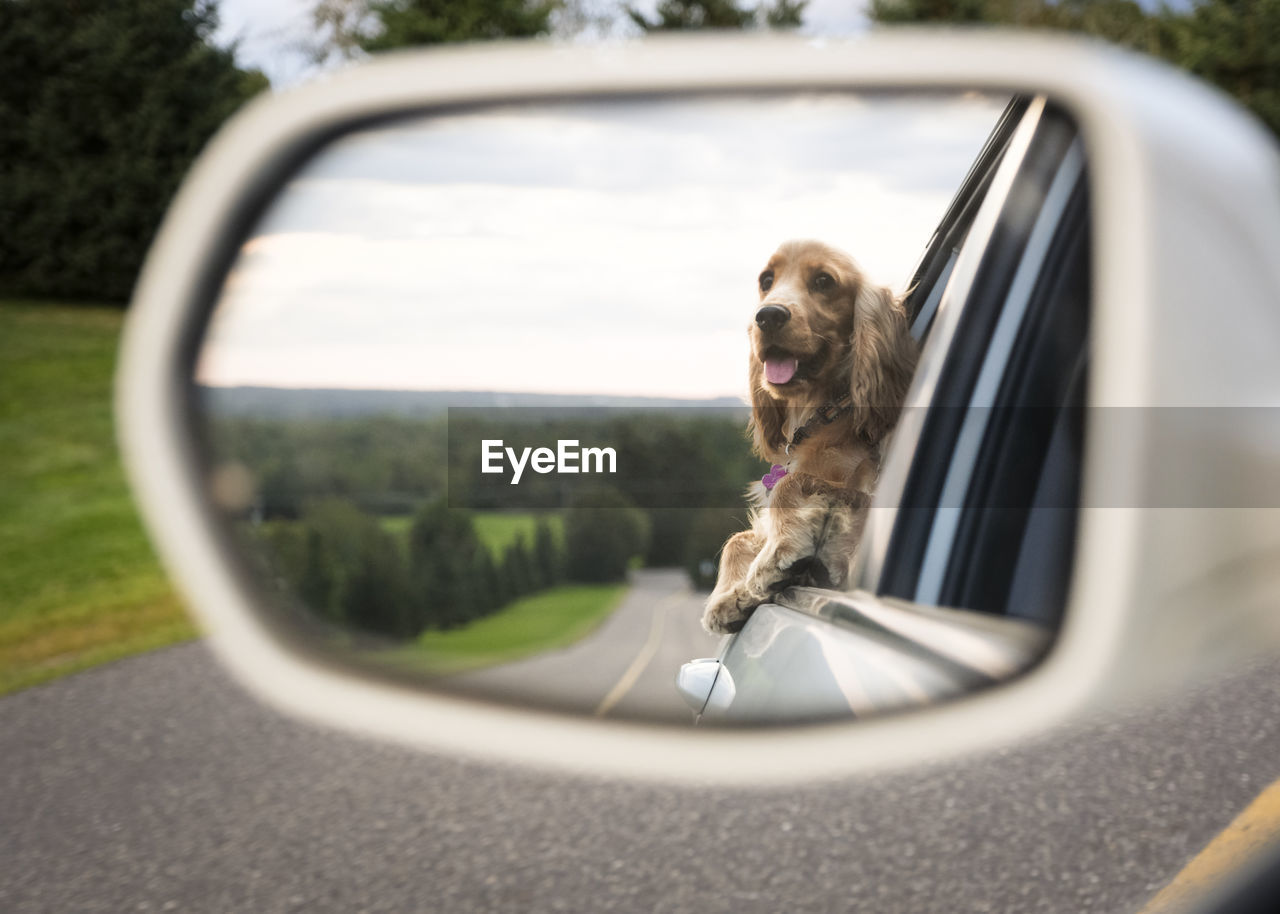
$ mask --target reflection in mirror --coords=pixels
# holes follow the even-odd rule
[[[861,406],[902,407],[922,336],[929,330],[965,234],[1028,107],[994,95],[900,96],[808,93],[504,106],[396,122],[338,138],[293,175],[244,242],[215,304],[195,361],[197,432],[213,505],[281,630],[314,655],[446,691],[602,717],[690,723],[695,713],[741,721],[840,716],[900,707],[960,693],[1018,671],[1044,648],[1047,621],[981,607],[909,607],[873,618],[853,560],[891,416],[875,434],[856,417]],[[769,549],[721,550],[729,537],[751,538],[747,484],[759,480],[797,503]],[[851,374],[882,357],[900,390],[861,404]],[[896,322],[901,352],[887,354],[854,345],[875,328],[865,321]],[[794,238],[820,239],[831,247],[784,248]],[[862,645],[845,659],[836,656],[850,638]],[[761,396],[779,412],[761,423]],[[752,605],[771,607],[752,628]],[[1004,137],[980,156],[998,124]]]

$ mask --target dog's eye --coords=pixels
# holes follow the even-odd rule
[[[835,287],[835,280],[830,274],[824,271],[819,271],[813,278],[811,283],[814,290],[821,292],[827,292],[831,290]]]
[[[767,270],[761,273],[758,281],[761,292],[768,292],[773,285],[774,275],[772,271]]]

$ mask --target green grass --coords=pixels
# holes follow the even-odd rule
[[[394,650],[387,657],[398,665],[408,665],[438,674],[461,672],[511,661],[529,655],[567,646],[586,636],[616,607],[627,589],[627,584],[606,585],[565,585],[519,600],[502,610],[459,629],[423,632],[413,647]]]
[[[123,315],[119,309],[0,301],[0,694],[120,657],[192,637],[194,633],[148,544],[125,484],[114,440],[111,404],[116,347]]]
[[[193,637],[195,632],[151,550],[127,490],[115,444],[112,416],[112,383],[123,312],[115,308],[0,301],[0,695],[101,663]],[[460,630],[427,633],[411,650],[415,665],[427,664],[435,672],[475,668],[570,644],[590,632],[615,607],[626,586],[565,586],[534,595]],[[537,514],[496,512],[476,514],[477,535],[497,554],[522,533],[532,547]],[[406,534],[411,518],[386,519],[387,529]],[[563,537],[562,518],[547,515],[557,535]]]
[[[523,533],[527,549],[532,549],[537,525],[539,518],[544,517],[550,526],[553,534],[562,544],[564,540],[563,517],[554,513],[540,514],[529,512],[476,512],[472,515],[477,536],[497,559],[501,559],[504,549]],[[379,522],[384,530],[398,537],[407,537],[414,518],[410,516],[380,517]]]
[[[533,513],[501,512],[478,512],[473,515],[477,535],[495,555],[499,555],[523,533],[526,548],[532,549],[537,525],[540,515]],[[553,535],[560,543],[564,542],[563,517],[558,514],[544,514]]]
[[[411,515],[398,515],[394,516],[380,516],[377,521],[383,530],[398,538],[407,538],[414,519]]]

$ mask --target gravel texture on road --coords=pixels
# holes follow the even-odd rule
[[[1137,908],[1280,772],[1280,662],[1258,663],[1208,688],[990,755],[865,778],[784,790],[690,789],[570,777],[426,754],[342,735],[286,719],[241,692],[199,643],[142,655],[0,700],[4,769],[0,779],[0,910],[7,912],[413,912],[417,911],[732,912],[1130,911]]]

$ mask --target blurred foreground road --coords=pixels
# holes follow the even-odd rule
[[[1133,911],[1280,772],[1280,662],[1255,665],[1210,688],[985,757],[798,789],[760,791],[678,788],[559,776],[498,765],[428,755],[302,726],[259,705],[227,680],[202,645],[190,644],[131,659],[0,699],[0,911],[7,912],[373,912],[779,912]]]

